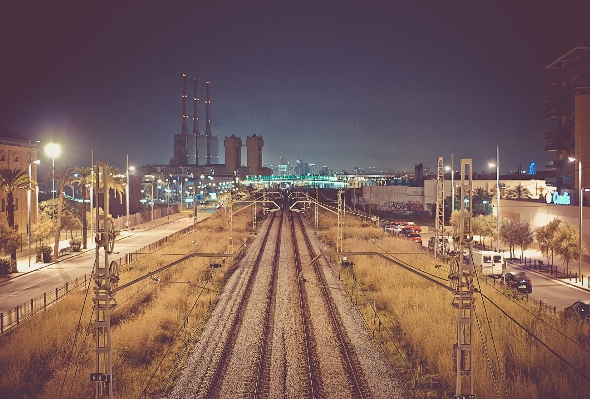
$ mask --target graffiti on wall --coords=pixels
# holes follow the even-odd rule
[[[391,201],[387,201],[377,205],[377,209],[381,211],[385,211],[411,215],[430,215],[432,210],[424,209],[423,203],[417,202],[405,202]]]

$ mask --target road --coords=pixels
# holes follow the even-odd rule
[[[35,270],[4,282],[0,284],[0,313],[11,311],[16,307],[30,300],[41,296],[45,293],[62,286],[67,282],[71,282],[78,278],[83,278],[91,273],[95,258],[95,249],[88,249],[76,255],[57,262],[40,267],[35,264]],[[126,253],[134,252],[164,237],[174,233],[192,224],[194,219],[188,217],[188,213],[172,215],[168,218],[162,218],[154,221],[153,225],[149,223],[139,225],[137,229],[129,231],[123,231],[117,238],[114,248],[113,260],[124,257]],[[199,220],[208,216],[211,210],[199,211]],[[19,271],[27,270],[26,260],[19,266]]]
[[[549,276],[548,273],[532,270],[528,267],[522,267],[519,263],[508,261],[507,266],[505,271],[522,270],[526,271],[530,278],[533,286],[533,292],[528,296],[537,301],[541,301],[551,307],[555,307],[557,311],[563,311],[563,309],[578,300],[590,299],[590,289],[586,288],[581,288],[581,284],[574,284],[575,279],[559,279]],[[545,259],[538,250],[529,249],[525,252],[525,256],[540,260]],[[422,233],[423,246],[427,247],[429,238],[434,234],[431,231]]]

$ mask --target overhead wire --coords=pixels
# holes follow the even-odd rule
[[[572,364],[548,345],[544,342],[532,332],[516,320],[511,316],[492,300],[480,291],[480,295],[487,300],[493,305],[501,312],[530,336],[565,364],[573,370],[581,377],[590,383],[590,377],[588,376],[581,370]]]

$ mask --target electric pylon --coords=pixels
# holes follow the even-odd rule
[[[96,341],[96,372],[90,375],[90,382],[96,382],[96,399],[103,397],[113,398],[112,354],[110,324],[110,317],[111,311],[116,305],[114,298],[114,291],[117,287],[119,278],[118,264],[114,261],[109,264],[109,254],[113,252],[116,234],[113,220],[109,218],[109,194],[108,179],[109,171],[108,164],[104,162],[98,162],[95,168],[94,197],[96,208],[96,214],[95,237],[96,247],[95,251],[94,290],[95,337]],[[100,254],[102,248],[104,255],[104,259],[101,263]],[[99,213],[99,208],[102,203],[103,213]]]
[[[459,231],[454,233],[454,240],[459,242],[459,250],[454,259],[449,277],[451,286],[455,293],[452,304],[458,311],[458,324],[455,363],[456,361],[456,391],[455,398],[475,398],[473,391],[472,357],[473,319],[474,300],[473,295],[474,289],[473,285],[474,271],[473,262],[468,259],[466,264],[464,253],[464,248],[469,254],[472,237],[472,226],[471,222],[472,212],[472,176],[473,172],[471,159],[461,159],[461,176],[460,221]]]

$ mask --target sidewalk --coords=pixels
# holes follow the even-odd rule
[[[507,263],[513,265],[531,272],[537,273],[546,277],[555,279],[569,285],[577,287],[586,291],[590,292],[590,264],[583,262],[580,264],[576,259],[567,266],[559,257],[554,256],[552,265],[547,263],[547,257],[544,257],[538,249],[534,248],[530,248],[524,251],[521,259],[521,253],[520,249],[516,249],[515,254],[518,258],[507,258],[509,255],[507,251],[503,251]],[[580,269],[581,275],[577,275]]]
[[[30,257],[27,250],[17,253],[17,272],[11,273],[4,277],[0,277],[0,283],[2,283],[37,270],[62,262],[87,252],[95,250],[94,235],[89,232],[88,237],[88,248],[79,250],[81,252],[71,252],[49,263],[36,263],[36,257],[35,250],[31,248]],[[137,225],[128,230],[121,230],[116,239],[119,240],[134,234],[134,232],[145,231],[152,229],[188,216],[189,211],[185,211],[171,215],[168,220],[167,216],[148,222]],[[69,247],[69,240],[62,240],[59,244],[59,250]],[[203,219],[207,215],[199,215],[199,221]]]
[[[558,256],[554,256],[552,265],[547,261],[547,257],[543,256],[536,243],[532,243],[531,247],[522,252],[522,260],[520,259],[521,255],[521,250],[517,247],[514,254],[516,258],[509,259],[509,251],[502,249],[500,250],[508,264],[512,265],[533,273],[537,273],[546,277],[554,279],[569,285],[577,287],[586,291],[590,292],[590,263],[582,261],[580,266],[577,259],[573,261],[567,266]],[[426,232],[423,236],[423,245],[427,246],[427,238],[431,236],[433,232]],[[495,244],[487,248],[494,251]],[[474,241],[479,242],[479,236],[475,236]],[[486,239],[486,244],[489,244],[490,239]],[[581,273],[578,275],[579,269]]]

